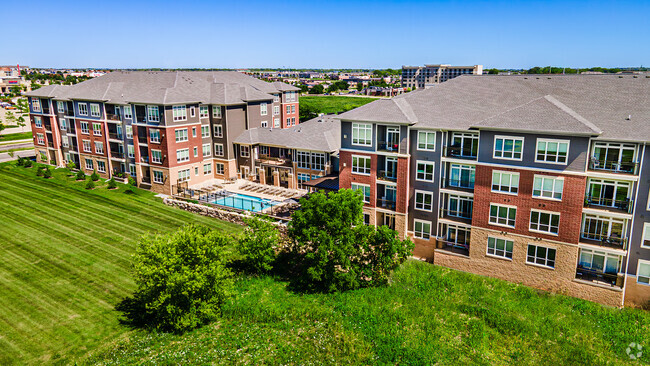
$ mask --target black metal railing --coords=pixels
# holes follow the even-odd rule
[[[458,146],[446,146],[444,150],[444,156],[447,157],[466,159],[470,159],[475,160],[477,157],[477,149],[473,148],[469,148]]]
[[[68,109],[65,111],[65,115],[68,116],[74,116],[75,114],[74,115],[74,110],[72,109]]]
[[[450,187],[455,188],[459,188],[474,189],[475,182],[473,180],[469,179],[453,179],[449,178],[444,180],[444,187],[446,188]]]
[[[400,150],[400,145],[399,143],[385,142],[379,142],[377,145],[377,150],[379,151],[392,152],[398,153]]]
[[[469,256],[469,243],[460,243],[452,242],[445,239],[447,238],[441,238],[443,239],[438,239],[438,243],[437,248],[442,250],[447,251],[458,254],[463,254],[461,255]]]
[[[589,168],[592,170],[600,170],[617,173],[634,174],[634,175],[638,174],[638,163],[634,162],[621,162],[612,160],[608,160],[596,159],[592,158],[590,161]]]
[[[627,238],[619,235],[608,235],[583,231],[581,234],[581,238],[596,243],[594,244],[611,247],[621,248],[625,249],[627,242]]]
[[[590,205],[609,207],[619,209],[624,211],[628,213],[631,213],[633,206],[633,200],[628,198],[621,200],[614,199],[610,198],[587,195],[586,194],[584,204],[586,206],[592,206]]]
[[[397,181],[397,172],[395,171],[390,171],[380,170],[378,173],[378,174],[377,178],[381,180],[396,181]]]
[[[396,208],[396,202],[395,200],[387,199],[377,199],[376,203],[377,207],[383,208],[391,210],[395,210]]]
[[[110,132],[108,133],[109,139],[123,140],[123,134],[114,132]]]
[[[146,136],[138,135],[138,142],[142,144],[147,144],[148,142],[148,137],[145,135]]]
[[[614,287],[622,287],[623,282],[621,278],[616,274],[606,273],[601,270],[597,270],[589,268],[586,268],[578,264],[576,272],[576,278],[581,280],[590,281],[598,281],[607,283]]]
[[[125,158],[125,154],[120,152],[111,152],[111,156],[112,158],[123,159]]]
[[[453,210],[442,208],[440,208],[440,217],[447,218],[454,218],[466,220],[471,220],[472,218],[472,210]]]

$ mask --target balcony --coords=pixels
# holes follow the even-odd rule
[[[108,133],[109,139],[118,140],[123,140],[123,134],[115,132],[110,132]]]
[[[384,142],[379,142],[377,145],[377,151],[388,152],[395,153],[399,153],[400,151],[400,144],[398,143]]]
[[[444,156],[447,157],[460,159],[475,160],[477,159],[477,150],[471,147],[453,146],[448,146],[444,148]]]
[[[124,153],[116,152],[111,152],[111,158],[120,159],[125,159],[125,155]]]
[[[471,224],[472,220],[472,213],[471,209],[469,210],[452,210],[444,208],[440,208],[440,217],[448,220],[466,224]]]
[[[627,238],[618,234],[611,234],[609,235],[582,231],[580,235],[580,241],[584,243],[589,244],[601,246],[616,249],[626,249],[627,243]]]
[[[633,208],[633,200],[628,198],[621,200],[617,200],[612,198],[598,197],[597,196],[585,195],[584,207],[616,211],[621,211],[627,213],[631,213]]]
[[[380,170],[377,175],[377,179],[387,181],[396,182],[397,180],[397,173],[396,171],[392,171]]]
[[[106,116],[107,119],[113,121],[121,121],[120,116],[116,114],[111,113],[107,113]]]
[[[145,135],[146,136],[138,135],[138,141],[141,145],[142,144],[146,145],[148,142],[148,137]]]
[[[449,178],[443,180],[443,188],[449,188],[458,190],[466,192],[472,192],[474,189],[474,181],[470,179],[455,179]]]
[[[143,163],[147,163],[148,165],[149,161],[149,157],[147,156],[141,156],[140,158],[140,162]]]
[[[469,256],[469,242],[465,243],[459,243],[448,241],[444,238],[437,238],[436,249],[442,250],[448,252],[462,255]]]
[[[396,208],[396,201],[391,199],[377,199],[376,207],[377,206],[378,207],[387,209],[392,210],[394,211]]]
[[[589,164],[589,169],[595,171],[603,171],[613,173],[629,174],[638,175],[638,163],[634,162],[626,162],[615,160],[602,160],[591,158]]]
[[[74,110],[70,108],[68,108],[67,110],[66,108],[65,115],[68,116],[74,116]]]
[[[614,287],[623,288],[624,279],[623,275],[614,274],[606,273],[601,270],[597,270],[589,268],[585,268],[578,264],[576,272],[576,279],[587,281],[591,282],[600,283]]]

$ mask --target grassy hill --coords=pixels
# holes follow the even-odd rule
[[[164,206],[150,192],[140,191],[134,196],[101,188],[89,192],[82,189],[82,183],[71,183],[62,170],[56,170],[55,179],[36,178],[35,171],[0,163],[0,300],[0,364],[78,363],[83,364],[431,364],[526,365],[615,365],[631,363],[625,351],[629,342],[641,342],[646,348],[641,364],[649,361],[650,314],[636,309],[615,309],[573,298],[548,294],[504,281],[459,272],[413,260],[406,262],[394,275],[388,287],[333,294],[303,294],[291,292],[282,278],[241,276],[237,281],[235,295],[225,306],[222,320],[184,335],[147,332],[122,326],[114,306],[134,289],[128,270],[136,236],[150,230],[171,230],[188,221],[201,222],[220,230],[236,233],[241,228]]]
[[[303,122],[321,113],[328,114],[338,114],[362,106],[378,99],[379,98],[343,96],[301,96],[299,100],[300,104],[301,117],[300,121]]]

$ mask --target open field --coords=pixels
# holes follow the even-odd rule
[[[300,96],[300,109],[305,108],[314,113],[335,114],[341,113],[364,105],[378,99],[378,98],[355,97],[345,96]]]
[[[650,313],[634,309],[615,309],[573,298],[543,293],[512,283],[459,272],[412,260],[407,262],[392,277],[391,286],[336,294],[301,294],[290,291],[283,279],[268,277],[239,277],[235,295],[225,306],[222,320],[184,335],[145,332],[122,326],[114,306],[135,289],[128,271],[136,237],[147,231],[166,231],[190,221],[237,233],[238,227],[164,206],[149,192],[138,190],[134,196],[101,188],[88,192],[82,189],[83,183],[71,183],[61,168],[52,180],[35,177],[35,168],[28,169],[0,163],[0,257],[0,364],[72,363],[91,364],[387,364],[570,365],[615,365],[631,363],[625,351],[629,342],[640,342],[646,348],[640,364],[650,361]]]
[[[0,143],[10,141],[23,140],[28,139],[32,139],[33,137],[32,133],[30,132],[24,132],[20,133],[12,133],[8,134],[0,135]]]

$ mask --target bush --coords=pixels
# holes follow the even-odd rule
[[[128,184],[131,186],[136,186],[137,182],[133,177],[129,176],[128,180]]]
[[[295,211],[289,224],[288,233],[292,241],[290,250],[296,273],[292,277],[294,283],[305,290],[330,292],[382,285],[388,281],[390,273],[408,258],[413,248],[413,243],[409,240],[399,240],[395,231],[383,226],[376,228],[364,225],[362,219],[363,200],[360,191],[344,190],[326,195],[322,193],[313,193],[307,198],[301,198],[301,210]]]
[[[232,273],[227,267],[226,248],[232,244],[231,239],[223,234],[198,225],[188,225],[171,234],[144,235],[137,245],[134,260],[135,281],[138,286],[133,298],[123,302],[120,310],[125,311],[128,319],[135,325],[142,325],[165,331],[181,332],[196,328],[218,318],[221,313],[221,306],[231,293],[233,285]]]
[[[56,165],[56,160],[55,159],[51,159],[50,162],[51,165]]]
[[[90,177],[92,181],[97,181],[101,178],[100,177],[97,172],[98,171],[94,170]]]
[[[38,167],[36,172],[36,176],[42,177],[44,174],[43,167]]]
[[[117,185],[114,179],[115,178],[111,178],[107,183],[107,188],[109,189],[113,189],[117,188]]]
[[[43,172],[43,177],[46,178],[50,178],[52,177],[52,173],[50,169],[49,168],[48,166]]]
[[[82,170],[79,170],[76,174],[76,180],[80,181],[81,180],[85,180],[86,178],[86,176]]]
[[[20,157],[19,157],[16,162],[16,166],[23,166],[24,164],[24,158]]]
[[[85,189],[91,190],[95,188],[95,184],[93,180],[91,179],[89,179],[86,184],[85,187]]]
[[[75,163],[71,161],[66,164],[66,167],[71,171],[77,168],[76,164]]]
[[[267,273],[273,269],[273,264],[276,258],[276,252],[280,239],[280,235],[275,226],[269,219],[258,217],[254,217],[246,220],[247,226],[244,232],[238,243],[238,250],[244,257],[243,261],[246,266],[252,270],[259,273]]]
[[[28,168],[32,167],[33,165],[33,163],[31,159],[25,159],[23,165],[23,167]]]

